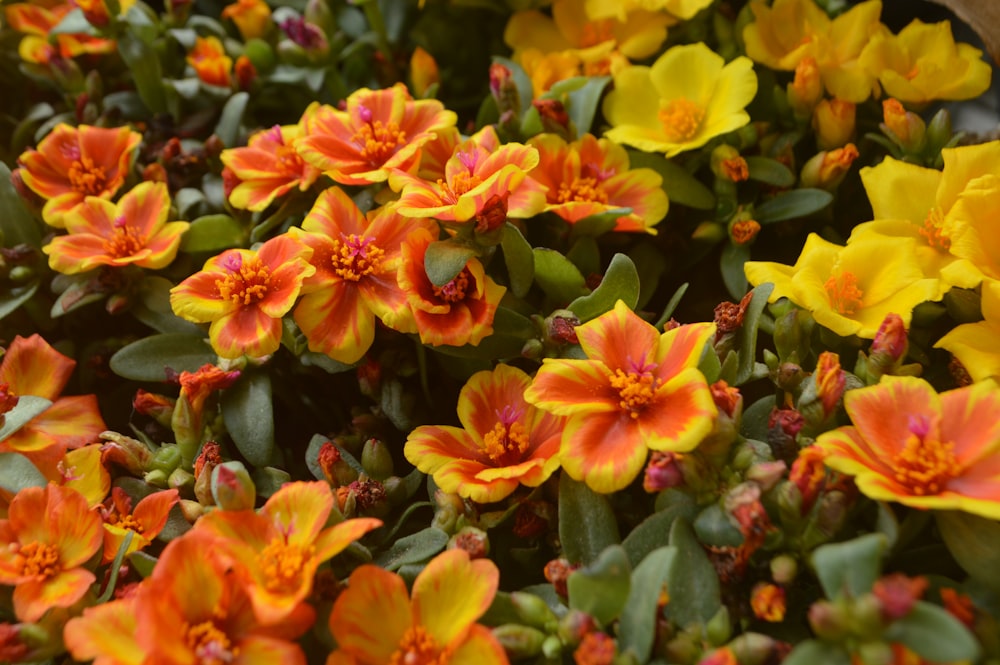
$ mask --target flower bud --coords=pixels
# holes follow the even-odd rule
[[[811,116],[815,107],[823,97],[823,86],[816,60],[812,57],[804,57],[796,67],[793,82],[789,84],[786,90],[789,104],[797,117],[805,119]]]
[[[144,482],[151,486],[164,489],[168,487],[168,474],[164,471],[160,469],[153,469],[153,470],[146,472],[143,477]]]
[[[556,591],[560,596],[565,598],[568,594],[567,581],[570,574],[575,571],[578,567],[571,564],[567,559],[560,558],[549,561],[544,567],[543,573],[547,581],[553,585]]]
[[[106,466],[111,462],[124,468],[133,476],[140,476],[152,467],[152,463],[154,459],[154,453],[143,443],[137,440],[112,431],[101,433],[100,438],[107,443],[101,444],[101,463]]]
[[[908,351],[908,334],[902,319],[897,313],[889,313],[880,325],[873,340],[866,362],[867,379],[869,383],[875,383],[884,374],[894,374],[905,358]]]
[[[492,63],[489,69],[489,85],[491,93],[496,101],[498,110],[501,117],[508,111],[516,117],[520,112],[520,96],[510,69],[500,63]]]
[[[546,602],[540,597],[530,593],[519,591],[510,592],[509,598],[519,619],[527,625],[550,632],[556,629],[558,619]]]
[[[760,223],[752,219],[739,219],[733,221],[729,226],[729,235],[733,243],[737,245],[748,245],[755,239],[761,229]]]
[[[138,389],[133,400],[133,408],[138,412],[152,418],[160,425],[167,428],[170,427],[175,400],[166,396],[149,392],[142,389]]]
[[[808,619],[810,626],[817,637],[830,642],[839,642],[849,635],[849,616],[842,606],[827,600],[819,600],[811,605],[808,611]]]
[[[792,465],[788,480],[798,488],[801,499],[801,514],[805,515],[811,510],[823,487],[826,476],[826,469],[823,461],[827,455],[824,450],[816,446],[808,446],[801,449]]]
[[[431,54],[418,45],[412,53],[409,64],[410,82],[410,88],[415,98],[427,98],[441,80],[437,63]]]
[[[226,511],[253,510],[256,500],[256,488],[247,470],[240,461],[229,461],[218,465],[212,470],[211,485],[211,493],[216,505]]]
[[[385,444],[377,439],[371,438],[365,442],[362,452],[361,459],[361,464],[367,475],[376,480],[381,481],[393,475],[393,462],[391,454]]]
[[[613,665],[617,649],[614,639],[605,633],[597,631],[586,634],[574,653],[574,659],[576,663],[590,665]]]
[[[874,594],[869,592],[861,595],[850,602],[848,617],[848,625],[852,634],[861,639],[876,639],[880,637],[886,624],[883,615],[882,603]]]
[[[759,583],[752,589],[750,602],[753,613],[758,619],[768,622],[777,623],[783,621],[786,610],[786,602],[784,588],[768,583]]]
[[[471,559],[485,558],[489,556],[490,545],[487,533],[481,529],[471,526],[465,526],[452,536],[447,545],[447,549],[460,549],[466,551]]]
[[[780,644],[772,637],[764,634],[753,632],[746,632],[732,640],[728,646],[736,656],[739,665],[763,665],[772,661],[772,657]]]
[[[336,487],[347,485],[357,480],[358,474],[343,458],[339,449],[333,442],[327,441],[321,445],[318,455],[318,464],[322,471],[326,480],[331,486]]]
[[[580,320],[571,310],[556,310],[544,320],[544,327],[546,339],[558,345],[575,344],[579,342],[574,329],[581,324]]]
[[[147,470],[160,470],[165,474],[169,474],[181,464],[181,450],[175,445],[165,444],[152,454],[152,458],[147,465]]]
[[[821,150],[829,150],[842,147],[852,139],[855,132],[856,116],[856,109],[855,104],[838,99],[823,100],[814,108],[812,124],[813,128],[816,133],[817,145]]]
[[[542,646],[546,639],[546,634],[534,628],[516,624],[505,624],[492,629],[493,635],[512,659],[531,658],[538,656],[542,651]]]
[[[735,182],[741,182],[749,179],[749,172],[747,163],[736,148],[727,144],[721,144],[712,151],[710,165],[713,173],[717,178]]]
[[[643,488],[647,493],[654,493],[683,484],[684,480],[683,473],[677,461],[683,456],[679,453],[653,451],[645,470]]]
[[[883,619],[888,622],[896,621],[906,616],[921,598],[929,585],[928,579],[921,576],[911,578],[901,573],[892,573],[882,577],[875,582],[872,589],[872,594],[880,601]]]
[[[760,461],[752,464],[744,475],[745,479],[754,482],[760,486],[762,491],[766,492],[774,488],[777,484],[784,476],[788,468],[784,461]]]
[[[465,511],[464,501],[458,495],[445,492],[437,488],[434,495],[434,500],[437,505],[436,511],[431,525],[448,533],[450,533],[454,530],[459,517],[463,515]]]
[[[705,625],[705,633],[707,640],[711,645],[716,646],[722,645],[730,639],[732,632],[732,621],[727,607],[723,604],[719,609]]]
[[[205,512],[205,507],[199,502],[185,499],[181,499],[178,503],[182,514],[187,522],[191,524],[195,523]]]
[[[777,584],[788,585],[793,582],[797,574],[798,565],[795,558],[786,554],[782,554],[771,559],[770,564],[770,570],[772,578]]]
[[[195,479],[192,473],[187,471],[182,468],[178,467],[170,474],[167,480],[167,487],[171,489],[176,489],[180,492],[186,493],[193,490]]]
[[[926,142],[926,126],[922,119],[915,113],[907,112],[898,100],[890,98],[883,101],[883,123],[879,126],[891,140],[909,154],[918,154],[924,149]]]
[[[941,148],[947,145],[953,139],[953,129],[949,111],[945,108],[941,108],[931,119],[927,126],[927,137],[929,145],[933,148],[934,152],[939,152]]]
[[[848,143],[843,147],[820,153],[809,159],[803,167],[800,176],[800,183],[802,187],[820,188],[829,191],[835,190],[844,178],[854,161],[860,155],[854,143]]]
[[[798,453],[799,447],[796,438],[804,425],[805,421],[801,413],[794,409],[780,409],[774,408],[770,414],[767,441],[772,450],[774,457],[783,461],[787,464],[793,463]]]

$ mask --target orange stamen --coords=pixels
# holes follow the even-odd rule
[[[239,648],[233,646],[226,634],[211,621],[205,621],[193,626],[187,625],[183,631],[186,643],[193,651],[200,665],[226,665],[234,661],[239,654]]]
[[[658,117],[663,126],[667,139],[674,142],[681,142],[689,140],[695,136],[703,121],[705,112],[697,103],[682,97],[662,104]]]
[[[116,223],[112,236],[104,241],[104,250],[110,256],[116,258],[122,258],[134,255],[144,248],[144,243],[137,228],[122,222],[120,225]]]
[[[575,178],[571,183],[560,183],[557,197],[558,203],[563,203],[574,201],[606,203],[608,199],[607,193],[602,189],[598,180],[591,177]]]
[[[334,247],[331,257],[331,261],[335,273],[343,279],[356,282],[368,275],[380,272],[385,251],[373,243],[373,238],[351,234],[342,241],[334,240]]]
[[[58,549],[53,545],[32,541],[19,547],[17,551],[18,560],[20,567],[20,575],[28,577],[36,577],[49,578],[58,574],[61,570]]]
[[[434,638],[421,626],[414,626],[407,629],[402,638],[397,649],[390,657],[389,665],[447,665],[451,658],[447,651],[440,651]]]
[[[845,271],[837,275],[832,275],[824,285],[830,303],[834,310],[843,315],[853,315],[862,304],[863,292],[857,287],[857,278],[853,273]]]
[[[397,148],[406,142],[406,132],[401,130],[396,122],[390,122],[386,125],[377,119],[361,126],[350,140],[361,147],[361,155],[373,164],[382,164],[396,152]]]
[[[650,372],[625,372],[618,368],[610,379],[610,385],[619,392],[620,400],[619,405],[621,409],[629,413],[631,418],[636,419],[648,404],[653,401],[657,384],[656,378]]]
[[[470,278],[468,271],[464,268],[454,279],[441,287],[433,286],[433,291],[436,296],[448,303],[460,302],[466,298],[466,292],[469,286]]]
[[[523,425],[517,421],[507,425],[502,422],[497,422],[493,429],[483,437],[483,447],[485,452],[498,467],[508,466],[518,463],[529,446],[529,438]]]
[[[918,233],[927,240],[928,245],[943,252],[948,252],[951,244],[950,238],[945,233],[943,227],[943,222],[941,209],[935,206],[929,210],[921,228]]]
[[[270,542],[257,556],[257,562],[265,580],[265,586],[270,591],[299,588],[303,570],[315,554],[314,546],[303,547],[286,542],[282,537],[275,537]]]
[[[68,179],[75,190],[90,195],[99,195],[105,190],[107,178],[103,167],[94,164],[92,159],[88,157],[81,157],[70,165],[68,172]]]
[[[907,488],[911,494],[920,496],[940,494],[949,480],[960,474],[963,470],[954,452],[954,442],[942,442],[935,436],[938,430],[937,423],[924,416],[911,418],[909,427],[910,433],[903,447],[892,461],[896,481]]]
[[[239,305],[249,305],[265,298],[270,288],[271,271],[258,258],[254,258],[242,264],[223,278],[216,280],[215,285],[218,290],[220,298],[224,300],[230,300]]]

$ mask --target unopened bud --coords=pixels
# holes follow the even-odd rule
[[[109,463],[113,463],[124,468],[133,476],[140,476],[152,467],[154,456],[153,452],[143,443],[137,440],[112,431],[102,432],[100,439],[106,441],[101,447],[101,461],[106,467]]]
[[[592,616],[580,610],[575,609],[571,609],[561,618],[558,630],[558,634],[565,644],[573,646],[581,642],[586,635],[598,630],[598,625]]]
[[[811,116],[815,107],[823,96],[823,86],[816,60],[812,57],[804,57],[796,67],[793,82],[789,84],[786,90],[789,103],[797,117],[806,119]]]
[[[915,113],[907,112],[901,103],[896,99],[890,98],[883,102],[883,122],[880,126],[886,135],[906,152],[912,154],[922,152],[926,142],[926,126],[922,119]]]
[[[849,618],[843,607],[830,601],[820,600],[811,605],[808,612],[808,619],[810,626],[817,637],[830,642],[841,642],[849,633]]]
[[[393,475],[393,462],[391,454],[386,445],[378,439],[372,438],[366,441],[363,448],[361,458],[361,464],[367,475],[376,480],[381,481]]]
[[[683,473],[678,463],[681,453],[653,451],[645,470],[643,482],[643,488],[646,492],[653,493],[683,484],[684,480]]]
[[[817,146],[822,150],[829,150],[846,145],[853,137],[855,131],[856,117],[856,109],[855,104],[838,99],[820,101],[813,111],[813,128],[816,134]]]
[[[167,444],[160,447],[153,455],[147,467],[150,471],[155,470],[160,470],[165,474],[169,474],[181,464],[181,452],[176,445]]]
[[[527,625],[550,632],[555,629],[558,619],[546,602],[540,597],[530,593],[519,591],[510,592],[510,601],[519,619]]]
[[[730,642],[728,646],[736,656],[739,665],[762,665],[771,661],[779,643],[773,637],[760,633],[748,632],[739,636]]]
[[[777,484],[784,476],[788,468],[784,461],[778,460],[776,461],[769,461],[757,462],[751,465],[744,475],[744,479],[752,481],[758,484],[764,492],[768,491],[777,485]]]
[[[942,108],[933,116],[927,126],[927,138],[930,145],[936,152],[949,143],[953,137],[953,129],[949,111],[945,108]]]
[[[178,466],[169,476],[167,482],[168,488],[177,490],[180,492],[187,492],[192,491],[195,483],[195,479],[193,474]]]
[[[178,504],[185,521],[191,524],[195,523],[205,512],[205,507],[200,502],[186,499],[181,499]]]
[[[706,637],[709,643],[714,646],[720,646],[725,643],[730,639],[732,632],[732,620],[728,608],[723,604],[719,609],[705,625],[705,631]]]
[[[750,604],[755,616],[763,621],[775,623],[783,621],[786,610],[785,592],[783,588],[774,584],[766,583],[759,583],[752,589]]]
[[[749,179],[749,172],[746,160],[740,155],[739,150],[729,144],[721,144],[712,151],[710,164],[713,174],[718,178],[733,182],[741,182]]]
[[[795,558],[786,554],[782,554],[771,559],[770,564],[770,569],[772,578],[777,584],[788,585],[794,581],[798,571],[798,565]]]
[[[489,556],[490,545],[487,533],[481,529],[471,526],[465,526],[452,536],[447,545],[447,549],[460,549],[466,551],[471,559],[485,558]]]
[[[256,499],[256,488],[247,470],[240,461],[229,461],[216,466],[212,473],[211,492],[216,505],[226,511],[253,510]]]
[[[450,534],[454,530],[459,517],[464,514],[465,510],[464,501],[456,494],[447,493],[439,489],[435,491],[434,498],[437,508],[434,517],[432,521],[432,525]]]
[[[800,176],[801,186],[809,188],[818,188],[832,191],[836,189],[844,178],[854,161],[860,155],[854,143],[848,143],[843,147],[820,153],[809,159],[803,167]]]
[[[330,441],[326,441],[321,445],[318,455],[318,464],[322,471],[326,480],[334,487],[348,485],[358,479],[358,474],[343,457],[338,447]]]
[[[505,624],[492,629],[493,635],[505,650],[508,656],[513,659],[531,658],[538,656],[542,651],[542,646],[546,638],[546,634],[534,628],[516,624]]]

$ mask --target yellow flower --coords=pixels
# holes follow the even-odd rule
[[[672,16],[684,20],[692,18],[700,11],[711,4],[713,0],[585,0],[585,7],[587,15],[593,20],[610,17],[614,17],[623,22],[628,13],[639,9],[651,12],[662,11],[668,12]]]
[[[936,282],[926,278],[913,258],[916,243],[909,239],[874,237],[842,247],[829,242],[814,234],[810,234],[795,265],[791,266],[767,262],[748,262],[745,267],[747,278],[755,286],[769,281],[775,285],[770,302],[785,296],[798,306],[810,311],[818,323],[842,336],[856,335],[863,338],[873,338],[885,316],[897,312],[908,327],[914,306],[937,297]]]
[[[896,35],[885,33],[875,37],[859,57],[863,67],[877,76],[887,94],[904,102],[923,103],[938,99],[961,100],[977,97],[990,87],[991,67],[982,58],[982,51],[967,44],[955,44],[949,21],[931,24],[915,20]]]
[[[661,152],[670,157],[684,151],[700,147],[715,137],[740,128],[749,122],[749,116],[744,109],[757,93],[757,79],[749,59],[741,56],[728,63],[702,43],[672,47],[660,56],[652,66],[630,66],[616,74],[614,88],[604,101],[603,113],[613,127],[604,134],[609,139],[651,152]]]
[[[997,232],[996,223],[1000,216],[1000,176],[992,173],[971,180],[945,218],[943,225],[946,234],[951,240],[950,250],[953,255],[969,261],[983,276],[992,280],[1000,280],[1000,236]]]
[[[957,326],[935,343],[935,348],[943,348],[950,352],[962,363],[973,380],[980,381],[990,377],[1000,378],[1000,282],[983,283],[981,307],[984,320],[979,322]]]
[[[244,40],[262,37],[266,32],[271,20],[271,9],[263,0],[237,0],[231,4],[226,6],[221,13],[222,17],[232,19]]]

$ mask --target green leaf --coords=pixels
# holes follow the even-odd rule
[[[249,93],[241,91],[232,95],[223,108],[220,118],[215,129],[215,134],[221,139],[224,146],[228,148],[235,147],[239,138],[241,122],[249,100]]]
[[[136,532],[132,530],[128,530],[115,556],[109,569],[110,572],[104,592],[97,598],[96,602],[100,604],[108,602],[114,592],[116,586],[122,563],[131,544],[135,536]]]
[[[980,647],[974,635],[955,617],[941,607],[919,600],[908,614],[892,623],[884,635],[889,641],[901,643],[928,661],[939,663],[962,661],[975,661],[979,658]]]
[[[765,224],[808,216],[823,209],[833,201],[833,195],[825,190],[810,188],[802,188],[782,193],[755,208],[755,219],[761,224]]]
[[[665,158],[661,155],[632,150],[628,150],[631,168],[651,168],[661,175],[663,179],[663,187],[671,204],[679,204],[701,210],[712,210],[715,206],[715,197],[712,191],[683,167]]]
[[[396,540],[390,548],[373,559],[375,564],[389,571],[395,571],[404,565],[424,562],[443,550],[448,543],[449,537],[447,533],[435,527],[427,527],[421,531]]]
[[[29,459],[20,453],[10,452],[0,453],[0,488],[14,495],[22,489],[33,487],[44,487],[48,484],[48,480]],[[14,411],[6,413],[7,417]]]
[[[544,292],[559,305],[568,303],[588,292],[584,278],[577,267],[558,251],[546,248],[533,248],[535,279]]]
[[[659,548],[649,553],[633,571],[629,596],[620,617],[618,633],[620,649],[623,653],[630,650],[636,657],[636,662],[645,662],[649,659],[655,639],[656,627],[656,610],[677,550],[670,546]]]
[[[669,266],[669,260],[657,247],[654,243],[640,240],[629,252],[629,257],[635,264],[640,283],[639,297],[636,304],[637,309],[643,308],[650,300],[658,289],[662,275],[666,272]]]
[[[475,257],[478,253],[476,249],[453,239],[432,242],[427,248],[424,260],[425,271],[432,284],[439,287],[443,286],[455,278],[462,270],[471,258]]]
[[[809,639],[799,643],[782,661],[782,665],[851,665],[852,661],[851,656],[842,645],[813,639]]]
[[[947,548],[958,563],[976,582],[988,587],[996,593],[1000,593],[1000,522],[960,511],[935,511],[936,522]]]
[[[520,107],[520,114],[523,115],[533,108],[532,104],[533,98],[533,86],[530,78],[521,66],[510,59],[498,56],[494,56],[491,62],[503,65],[511,72],[513,81],[518,92]]]
[[[110,358],[110,367],[115,373],[124,378],[137,381],[167,381],[166,367],[178,372],[185,371],[195,371],[205,364],[216,362],[217,356],[208,344],[206,338],[183,333],[168,333],[142,338],[120,349]]]
[[[124,32],[117,40],[119,53],[131,72],[133,81],[140,96],[149,110],[155,113],[166,113],[168,109],[160,62],[154,48],[130,32]]]
[[[3,235],[2,244],[8,248],[22,243],[37,247],[41,245],[42,232],[38,223],[25,206],[23,201],[14,188],[11,178],[11,171],[6,164],[0,161],[0,231]]]
[[[698,539],[703,545],[718,547],[739,547],[745,542],[741,533],[729,519],[719,503],[715,502],[706,507],[698,514],[693,526]]]
[[[49,408],[52,404],[51,400],[42,397],[29,395],[22,395],[13,409],[0,416],[0,443],[19,430],[31,420]]]
[[[673,314],[690,285],[687,281],[679,286],[671,297],[654,326],[655,327],[662,330],[664,326]]]
[[[744,409],[740,432],[745,438],[766,441],[769,427],[768,423],[771,412],[777,403],[774,395],[769,395],[759,399]]]
[[[187,252],[216,252],[229,248],[241,246],[247,238],[247,234],[243,226],[232,217],[224,214],[213,214],[200,217],[192,221],[182,237],[181,244],[181,250]]]
[[[48,35],[70,34],[87,35],[96,36],[96,32],[80,8],[75,8],[65,15],[61,21],[60,21],[48,31]]]
[[[739,365],[734,385],[741,385],[751,378],[754,373],[758,331],[763,311],[774,288],[773,283],[765,283],[756,287],[749,303],[744,313],[744,319],[740,334]]]
[[[246,373],[230,388],[223,392],[220,400],[223,419],[228,432],[240,453],[255,467],[262,467],[268,465],[274,452],[274,429],[271,382],[269,375],[264,371]]]
[[[721,606],[719,581],[718,576],[701,543],[697,540],[689,522],[681,517],[673,522],[670,533],[670,545],[677,549],[668,577],[668,587],[670,602],[668,607],[671,618],[680,626],[687,626],[693,624],[705,624],[714,616]]]
[[[139,550],[129,554],[129,560],[132,567],[141,577],[145,579],[151,575],[158,561],[159,560],[143,551]]]
[[[568,93],[566,107],[569,116],[575,128],[577,137],[590,132],[598,105],[604,90],[611,79],[610,75],[599,77],[587,77],[583,85]]]
[[[680,517],[689,520],[694,518],[697,513],[696,503],[690,495],[674,489],[669,489],[662,492],[657,498],[657,506],[658,510],[644,520],[631,531],[622,543],[632,565],[636,566],[652,552],[669,544],[669,533],[674,520]]]
[[[613,257],[607,270],[599,286],[589,295],[579,297],[569,304],[567,308],[575,313],[581,322],[586,322],[614,308],[617,301],[622,300],[630,309],[634,309],[638,299],[640,283],[638,273],[634,264],[625,254],[617,253]]]
[[[828,599],[835,599],[845,593],[854,598],[870,591],[881,570],[881,557],[887,546],[887,539],[881,534],[873,533],[848,541],[820,546],[812,554],[812,564]]]
[[[713,352],[703,352],[699,360],[698,367],[699,371],[704,375],[707,382],[711,384],[718,380],[722,371],[722,365],[717,353]]]
[[[567,581],[569,607],[590,614],[600,625],[608,625],[619,616],[628,600],[631,589],[631,569],[626,553],[620,545],[613,545],[603,550],[593,563],[570,574]]]
[[[746,292],[748,283],[744,271],[744,264],[751,258],[750,247],[746,244],[738,244],[730,241],[723,246],[720,256],[720,268],[723,281],[730,296],[738,302]]]
[[[130,309],[130,313],[143,323],[160,333],[181,333],[203,339],[203,332],[199,325],[176,316],[173,312],[169,301],[170,291],[175,285],[165,278],[155,275],[147,275],[142,280],[138,287],[137,292],[138,297]]]
[[[559,522],[559,533],[564,555],[571,563],[589,564],[597,558],[605,548],[621,543],[615,516],[606,497],[595,492],[582,482],[574,480],[563,471],[559,480],[559,498],[558,502]]]
[[[534,279],[535,265],[531,246],[524,237],[516,226],[508,222],[504,226],[503,237],[501,243],[502,250],[509,277],[511,291],[517,298],[523,298],[528,292]]]
[[[761,156],[750,156],[745,158],[749,171],[749,178],[778,187],[790,187],[795,184],[795,174],[786,166],[777,160]]]
[[[582,275],[593,275],[599,273],[601,269],[601,260],[600,247],[595,237],[587,236],[578,236],[573,242],[571,247],[565,253],[565,257],[579,270]]]
[[[16,310],[36,293],[40,283],[40,279],[33,279],[29,284],[18,286],[4,290],[7,292],[0,293],[0,320]]]

